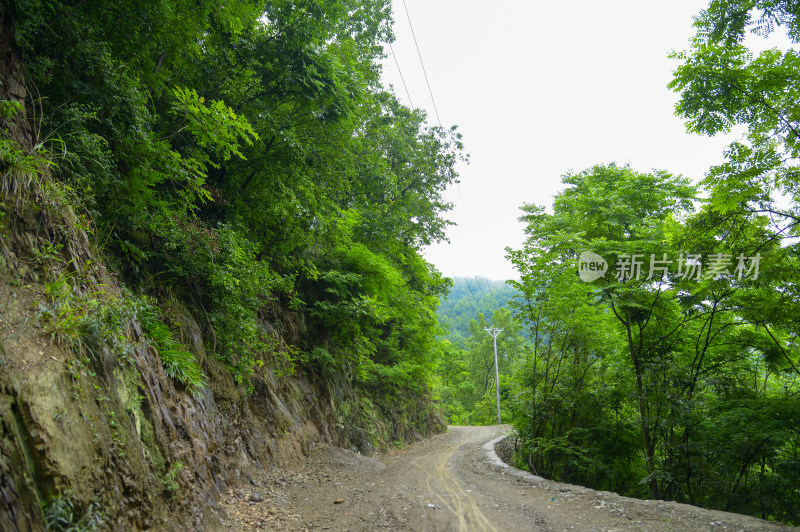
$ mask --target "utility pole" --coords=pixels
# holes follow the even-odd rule
[[[497,344],[496,340],[499,333],[503,331],[503,329],[493,328],[484,328],[493,337],[494,349],[494,360],[496,380],[496,394],[497,416],[498,425],[501,425],[500,404],[499,381],[498,359],[497,352]]]

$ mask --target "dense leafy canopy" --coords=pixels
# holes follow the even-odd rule
[[[800,55],[794,48],[753,53],[746,47],[746,33],[765,37],[784,28],[794,44],[800,40],[800,15],[790,2],[766,0],[713,0],[696,20],[698,33],[689,50],[673,54],[680,63],[670,87],[681,95],[677,111],[692,132],[710,135],[740,127],[745,133],[697,186],[666,171],[640,172],[610,163],[567,174],[551,208],[528,203],[522,208],[527,240],[507,254],[521,276],[504,291],[479,280],[455,279],[455,292],[436,317],[436,307],[452,283],[421,258],[420,247],[444,239],[448,205],[441,192],[454,181],[462,147],[457,130],[427,125],[424,113],[404,106],[379,81],[383,44],[392,40],[389,0],[236,0],[83,2],[12,0],[4,3],[16,21],[16,37],[35,95],[39,141],[59,154],[53,170],[85,217],[81,219],[123,280],[149,302],[140,308],[145,331],[158,346],[169,374],[197,391],[210,381],[169,329],[171,301],[180,300],[203,325],[207,347],[246,388],[263,365],[277,372],[299,371],[334,384],[349,380],[359,397],[333,397],[343,421],[358,421],[359,410],[394,417],[396,428],[415,423],[425,412],[409,415],[396,405],[416,403],[434,387],[452,423],[494,423],[494,347],[485,327],[499,327],[498,366],[504,419],[513,422],[519,438],[518,462],[538,474],[631,495],[670,499],[800,524],[800,351],[799,232],[800,220]]]
[[[731,144],[725,154],[726,162],[711,169],[704,183],[711,194],[711,208],[730,219],[750,218],[766,215],[776,231],[796,235],[798,197],[800,193],[800,175],[796,169],[800,151],[800,109],[797,103],[800,92],[800,52],[793,48],[782,50],[771,48],[756,55],[746,46],[745,36],[749,34],[766,38],[783,29],[794,44],[800,39],[798,12],[790,3],[752,0],[744,1],[715,0],[696,18],[698,33],[690,50],[673,54],[681,62],[669,87],[681,94],[676,112],[686,119],[689,131],[711,135],[739,126],[745,129],[744,139]],[[790,203],[776,202],[780,194],[786,196]]]
[[[699,212],[693,212],[695,192],[684,179],[661,172],[645,174],[611,164],[564,176],[565,190],[556,196],[551,213],[529,204],[524,209],[528,238],[522,250],[509,250],[509,257],[522,273],[514,305],[530,330],[531,343],[511,381],[511,414],[521,440],[519,459],[539,474],[639,496],[664,498],[795,522],[800,518],[792,494],[798,489],[797,476],[800,410],[800,383],[791,325],[776,317],[790,304],[796,315],[798,302],[783,296],[791,282],[784,277],[785,264],[795,260],[763,226],[745,227],[733,238],[706,203]],[[582,254],[591,251],[607,261],[609,269],[595,278],[580,278],[586,264]],[[759,256],[759,273],[748,267]],[[747,268],[737,272],[739,255]]]
[[[441,215],[450,208],[441,192],[456,179],[455,164],[462,158],[460,136],[454,129],[428,126],[424,112],[404,107],[379,80],[383,44],[392,40],[389,0],[239,0],[84,2],[14,0],[8,4],[16,23],[16,38],[32,84],[39,92],[40,141],[59,148],[56,177],[74,190],[78,208],[87,213],[87,227],[127,284],[160,302],[163,319],[169,323],[168,302],[176,298],[192,309],[203,326],[208,347],[248,387],[253,373],[266,364],[276,372],[301,371],[331,381],[346,377],[367,399],[368,408],[392,409],[398,396],[414,404],[429,393],[429,376],[438,327],[434,312],[449,283],[419,255],[421,246],[442,240],[448,222]],[[153,330],[164,333],[155,318]]]
[[[745,134],[724,152],[725,162],[712,168],[698,185],[664,171],[641,173],[626,166],[601,165],[563,176],[564,187],[550,207],[528,204],[522,207],[527,239],[521,248],[506,250],[521,279],[509,283],[515,290],[508,315],[499,301],[483,311],[508,331],[499,364],[504,419],[514,424],[518,438],[517,462],[520,466],[550,478],[641,497],[668,499],[800,524],[800,431],[800,353],[797,342],[800,308],[798,262],[800,110],[798,53],[794,48],[753,53],[746,47],[745,34],[766,37],[783,28],[795,44],[800,38],[800,14],[788,2],[713,0],[696,20],[698,32],[690,50],[673,54],[680,62],[670,87],[681,94],[677,109],[690,131],[710,135],[738,128]],[[441,350],[437,372],[439,393],[451,422],[495,423],[491,349],[483,314]],[[466,321],[468,297],[443,305],[441,321],[455,325]]]

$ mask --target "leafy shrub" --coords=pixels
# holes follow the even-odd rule
[[[73,272],[62,271],[55,279],[44,284],[45,293],[50,304],[40,304],[38,315],[39,322],[45,332],[49,333],[56,343],[69,347],[79,356],[87,352],[95,353],[104,345],[112,346],[116,352],[124,352],[127,342],[122,327],[123,322],[135,315],[135,303],[128,297],[111,297],[102,285],[97,285],[87,289],[79,285],[80,275]]]
[[[99,503],[95,502],[91,503],[82,515],[76,515],[75,505],[70,494],[66,493],[50,497],[43,505],[46,530],[50,532],[91,532],[105,529],[105,517]]]
[[[267,263],[259,258],[261,248],[247,238],[244,229],[222,223],[213,229],[200,224],[173,219],[165,225],[165,265],[167,272],[178,283],[188,287],[198,299],[212,327],[213,350],[218,358],[226,363],[239,383],[247,381],[257,365],[262,365],[265,354],[278,352],[275,338],[261,326],[259,313],[272,298],[273,292],[291,292],[292,279],[273,272]]]
[[[178,474],[185,466],[180,462],[175,462],[165,474],[162,479],[162,485],[165,491],[172,500],[176,499],[180,495],[181,491],[180,485],[178,481]]]
[[[184,345],[176,341],[171,331],[158,317],[157,311],[152,305],[144,304],[139,317],[147,338],[156,349],[161,359],[164,370],[167,375],[185,385],[190,393],[195,397],[199,396],[202,389],[208,386],[208,378],[198,364],[193,354],[186,349]]]

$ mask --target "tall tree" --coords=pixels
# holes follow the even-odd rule
[[[528,238],[522,250],[509,250],[509,257],[521,273],[517,306],[531,329],[533,343],[529,359],[516,380],[515,424],[523,439],[524,458],[531,468],[563,480],[587,482],[607,488],[617,485],[639,494],[633,486],[645,482],[650,496],[755,512],[740,494],[764,489],[766,483],[787,480],[781,473],[769,480],[766,465],[761,481],[747,483],[758,461],[776,464],[774,472],[792,462],[794,434],[784,428],[795,406],[780,411],[775,385],[793,389],[797,382],[785,378],[792,355],[779,349],[788,340],[778,327],[776,339],[769,338],[776,318],[765,329],[763,316],[777,313],[776,298],[760,296],[767,285],[777,289],[778,299],[782,298],[780,275],[787,252],[765,226],[740,226],[736,238],[730,238],[718,214],[707,204],[692,214],[695,191],[684,179],[662,172],[644,174],[610,164],[563,177],[570,186],[556,197],[552,213],[532,204],[524,207]],[[734,438],[729,415],[734,411],[755,421],[756,444]],[[610,472],[603,466],[635,436],[640,450]],[[780,515],[793,515],[780,496],[762,504]],[[731,443],[727,453],[717,453],[707,442],[728,437]],[[776,417],[774,424],[761,414],[767,409]],[[590,417],[585,409],[587,403],[595,409]],[[719,425],[707,417],[713,410]],[[739,404],[732,397],[749,398]]]
[[[326,379],[340,378],[390,411],[393,399],[403,397],[402,405],[415,408],[430,391],[433,352],[438,348],[435,309],[450,283],[421,257],[421,246],[443,239],[448,205],[442,191],[457,178],[455,168],[463,149],[457,130],[428,125],[423,112],[406,108],[379,83],[384,44],[393,40],[390,0],[201,1],[190,6],[174,0],[126,1],[107,3],[18,0],[10,2],[17,24],[19,42],[32,80],[43,96],[42,141],[56,143],[62,155],[56,173],[76,194],[113,266],[127,283],[165,303],[175,297],[197,312],[209,348],[245,387],[264,364],[278,371],[305,371]],[[276,322],[298,312],[306,333],[292,338],[295,345],[281,343]]]

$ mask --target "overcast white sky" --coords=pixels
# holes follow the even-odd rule
[[[504,257],[505,246],[519,247],[524,239],[522,224],[517,221],[522,203],[551,204],[564,172],[584,169],[598,163],[630,163],[635,170],[664,169],[696,180],[722,158],[722,149],[731,140],[687,134],[683,122],[673,114],[677,95],[665,88],[677,64],[667,57],[671,50],[688,49],[693,17],[708,4],[703,0],[677,0],[662,2],[636,0],[550,2],[497,0],[405,0],[443,126],[459,125],[471,163],[460,168],[461,184],[448,192],[448,199],[457,205],[448,217],[459,224],[448,232],[451,243],[430,247],[424,255],[447,276],[483,276],[495,279],[518,277]],[[402,0],[394,0],[396,42],[392,44],[414,106],[428,110],[431,124],[436,120]],[[392,56],[384,63],[384,78],[405,104],[409,103]]]

